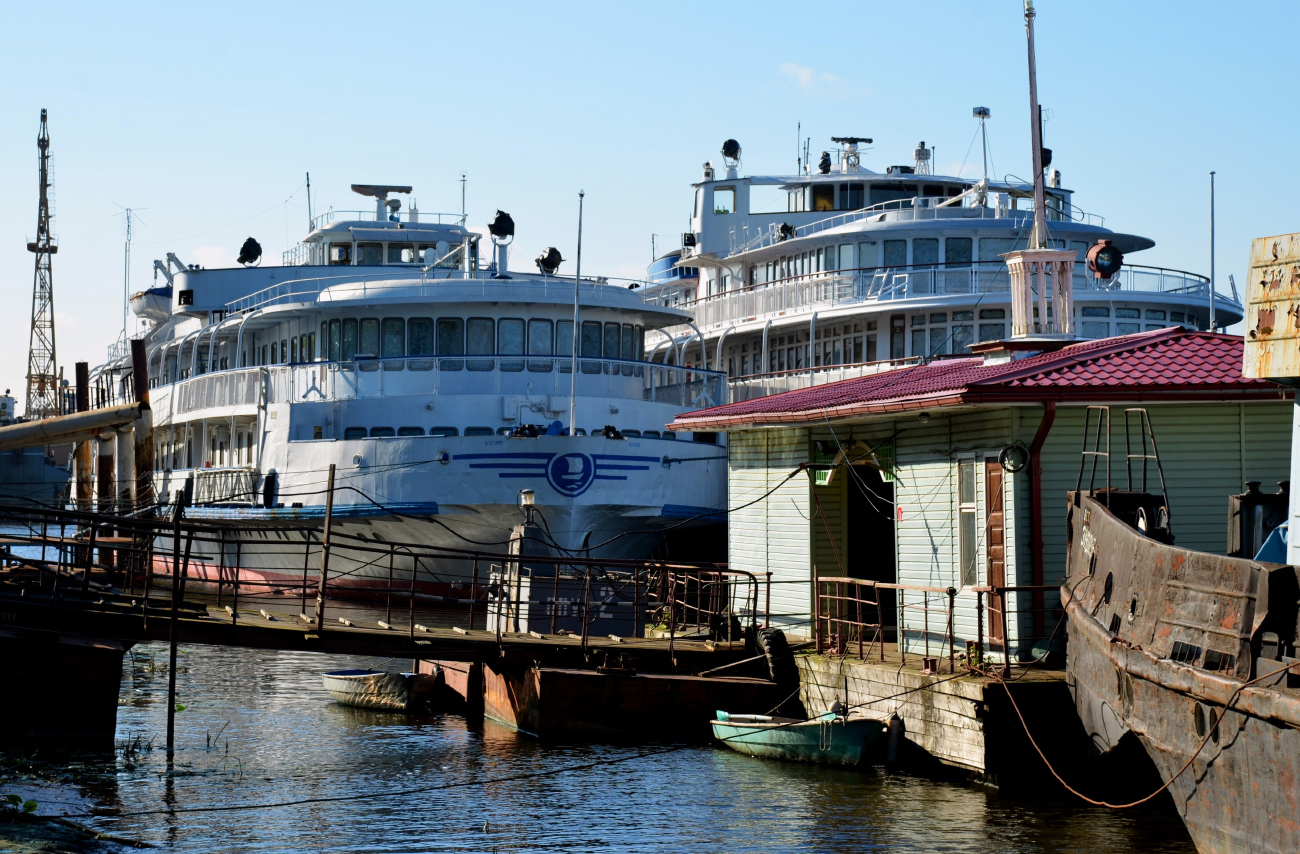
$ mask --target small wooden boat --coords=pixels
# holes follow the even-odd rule
[[[379,710],[406,711],[434,687],[436,677],[429,674],[399,673],[362,669],[350,669],[322,673],[324,689],[339,703],[355,707]]]
[[[858,763],[864,749],[885,731],[885,722],[867,717],[847,717],[830,711],[810,721],[763,715],[732,715],[719,710],[717,720],[711,721],[714,737],[733,750],[755,756],[805,762],[852,766]]]

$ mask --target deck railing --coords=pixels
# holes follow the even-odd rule
[[[150,394],[159,418],[213,408],[259,405],[265,388],[265,403],[292,403],[357,400],[409,396],[494,394],[569,397],[573,363],[569,356],[434,355],[388,359],[360,358],[350,362],[317,362],[217,372],[154,388]],[[578,358],[578,396],[665,403],[677,407],[702,408],[726,402],[726,374],[694,368],[617,359]]]
[[[885,661],[886,632],[892,627],[902,665],[907,665],[909,657],[921,659],[921,667],[928,672],[985,671],[1044,663],[1065,639],[1059,620],[1049,620],[1034,599],[1054,586],[979,586],[960,588],[900,584],[845,577],[823,577],[816,579],[817,615],[813,632],[818,653]],[[960,629],[958,618],[974,615],[974,631]],[[891,626],[885,615],[892,613],[898,624]]]
[[[787,278],[704,297],[682,307],[693,315],[700,329],[783,316],[788,323],[790,314],[810,310],[826,310],[853,304],[953,297],[963,301],[986,294],[1010,293],[1010,277],[1005,263],[1000,261],[974,263],[962,266],[918,265],[822,272]],[[1092,276],[1079,265],[1073,277],[1075,294],[1165,293],[1209,298],[1209,279],[1203,276],[1178,270],[1127,265],[1109,282]],[[1231,297],[1216,295],[1227,304],[1235,304]],[[684,331],[690,327],[676,327],[674,331]]]

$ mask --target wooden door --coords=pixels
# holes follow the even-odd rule
[[[1005,558],[1006,554],[1003,489],[1004,472],[997,459],[989,459],[985,461],[986,550],[987,584],[992,587],[1006,586]],[[989,594],[989,638],[1000,646],[1004,642],[1003,631],[1003,621],[1004,595]]]

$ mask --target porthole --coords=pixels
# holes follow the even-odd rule
[[[1106,604],[1110,604],[1113,592],[1113,573],[1108,573],[1104,583],[1103,598],[1103,602]]]

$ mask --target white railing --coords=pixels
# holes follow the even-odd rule
[[[367,210],[337,210],[331,209],[310,219],[310,227],[312,231],[325,226],[337,220],[344,221],[355,221],[378,222],[391,221],[386,219],[382,220],[376,217],[376,212],[374,208]],[[397,221],[405,223],[444,225],[464,225],[467,218],[466,214],[417,211],[415,220],[411,220],[411,210],[405,210],[396,214]]]
[[[267,404],[358,400],[412,396],[483,395],[556,396],[567,403],[572,377],[572,359],[558,356],[429,356],[388,359],[361,359],[346,363],[322,362],[218,372],[158,388],[154,393],[161,399],[174,395],[172,413],[179,415],[209,408],[258,404],[264,375]],[[656,402],[684,408],[702,408],[726,401],[726,375],[715,371],[611,359],[578,358],[578,396]]]
[[[1010,278],[1004,262],[982,262],[963,267],[915,266],[828,272],[790,278],[707,297],[683,306],[701,329],[762,319],[806,310],[827,309],[850,304],[944,297],[966,297],[1009,292]],[[1094,277],[1078,266],[1073,277],[1075,293],[1143,292],[1205,297],[1209,295],[1209,278],[1181,271],[1127,265],[1108,282]],[[1231,297],[1218,296],[1230,304]]]
[[[902,359],[845,365],[817,366],[811,372],[806,369],[778,372],[733,378],[729,384],[729,402],[733,403],[764,397],[768,395],[871,375],[918,364],[922,361],[922,357],[909,357]]]

